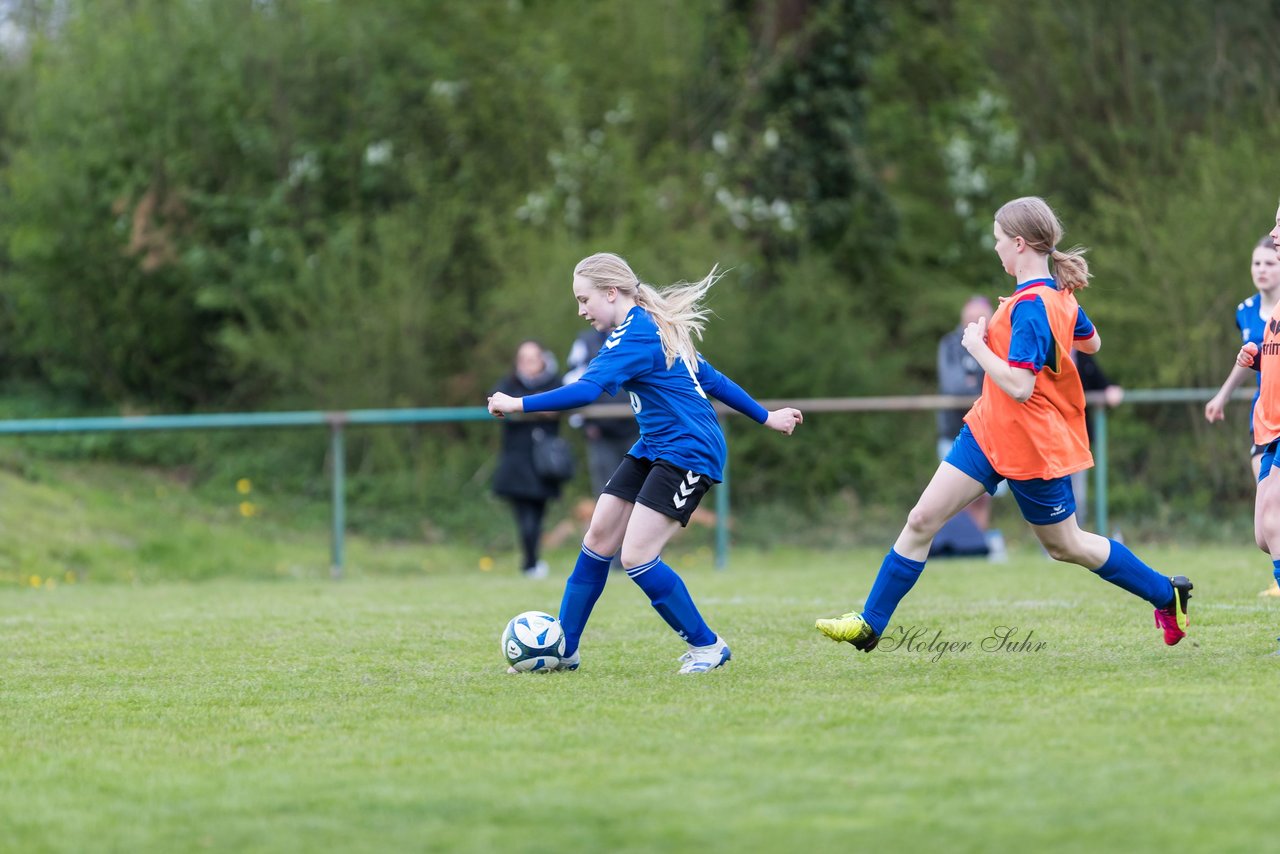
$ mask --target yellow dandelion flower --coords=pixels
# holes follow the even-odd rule
[[[32,587],[39,587],[42,582],[41,576],[33,574],[29,578],[29,582]]]
[[[482,556],[479,560],[478,564],[481,571],[486,572],[492,571],[495,565],[494,560],[488,556]]]
[[[239,494],[244,495],[251,493],[253,488],[251,480],[247,478],[241,478],[237,480],[235,487]]]
[[[246,501],[239,504],[239,511],[242,517],[246,518],[250,518],[256,515],[258,511],[256,505],[251,502]]]

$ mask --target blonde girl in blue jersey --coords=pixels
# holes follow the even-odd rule
[[[720,275],[714,267],[704,279],[659,290],[640,281],[625,260],[611,253],[598,253],[580,261],[574,271],[572,286],[580,317],[610,335],[580,380],[552,391],[520,398],[499,393],[488,397],[488,410],[498,418],[511,413],[557,411],[584,406],[621,388],[628,393],[641,434],[600,495],[575,568],[567,581],[559,614],[567,642],[561,669],[576,670],[580,664],[579,641],[593,607],[604,588],[613,556],[620,551],[621,564],[669,626],[688,644],[679,673],[700,673],[723,666],[731,657],[727,643],[707,626],[680,577],[660,557],[674,531],[685,525],[709,488],[721,480],[727,449],[710,397],[787,436],[803,421],[801,411],[787,407],[769,412],[696,352],[709,311],[701,303]]]

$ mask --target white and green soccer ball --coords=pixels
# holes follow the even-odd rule
[[[555,669],[559,664],[564,652],[565,638],[561,625],[555,617],[547,613],[538,611],[527,611],[511,619],[502,633],[501,644],[504,657],[509,666],[520,672],[547,672]]]

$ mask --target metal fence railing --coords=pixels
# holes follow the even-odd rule
[[[0,420],[0,435],[23,435],[104,432],[325,427],[329,430],[331,469],[331,574],[341,578],[345,561],[345,456],[344,429],[349,426],[400,425],[494,420],[484,407],[436,408],[169,415]],[[760,402],[769,409],[792,405],[806,413],[861,413],[965,408],[973,401],[970,397],[942,395],[896,396],[767,400]],[[1107,497],[1108,463],[1107,414],[1100,391],[1087,394],[1093,426],[1095,529],[1108,531]],[[1126,389],[1122,406],[1204,402],[1214,396],[1216,389]],[[717,568],[726,568],[729,554],[730,481],[728,465],[716,494],[715,558]],[[620,404],[594,405],[578,411],[589,416],[631,415],[630,407]],[[729,424],[725,417],[735,413],[717,402],[716,406],[728,438]],[[1238,389],[1232,399],[1251,400],[1253,389]]]

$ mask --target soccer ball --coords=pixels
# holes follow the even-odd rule
[[[501,641],[503,655],[508,664],[517,671],[526,672],[555,670],[564,652],[565,638],[560,622],[552,615],[538,611],[527,611],[511,619],[502,634]]]

